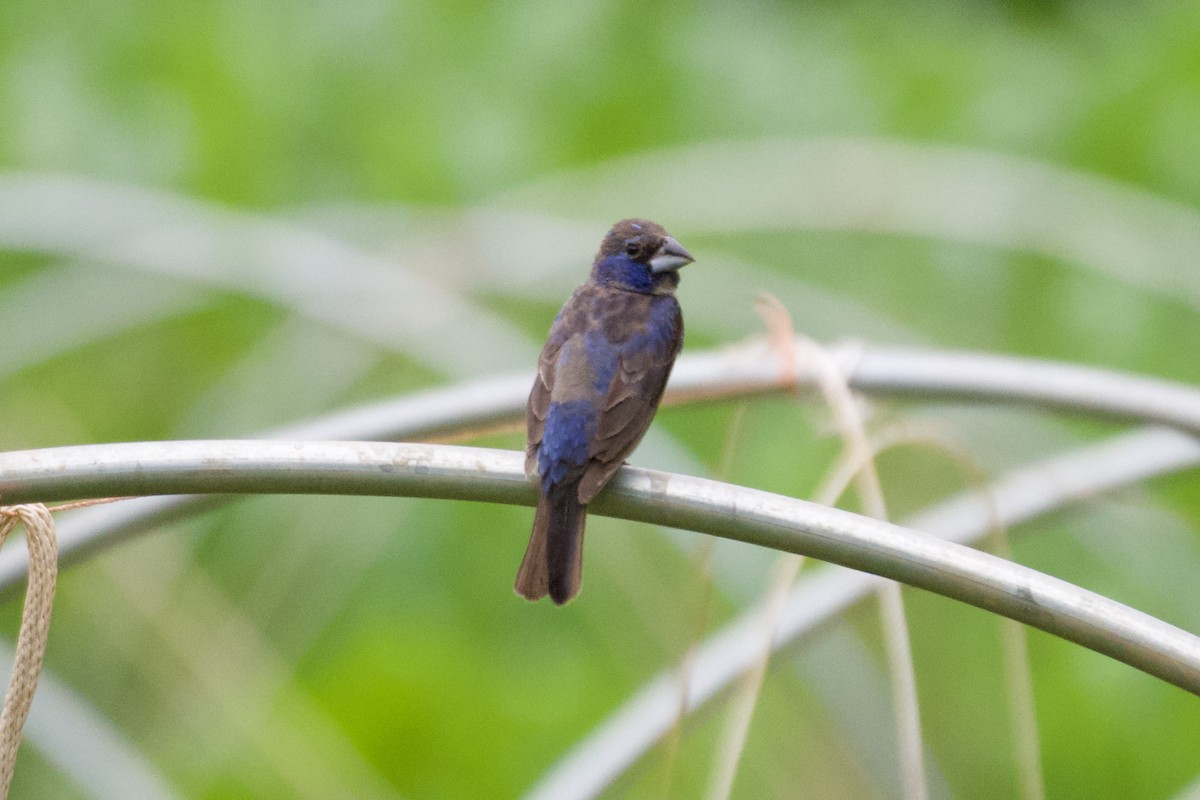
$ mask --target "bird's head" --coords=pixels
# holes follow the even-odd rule
[[[626,219],[617,223],[606,235],[596,256],[593,268],[593,281],[645,293],[672,293],[679,280],[677,270],[694,260],[685,248],[659,225],[644,219]]]

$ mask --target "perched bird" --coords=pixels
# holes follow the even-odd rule
[[[638,218],[618,222],[606,235],[595,258],[589,280],[573,292],[556,317],[541,356],[527,406],[526,473],[540,475],[540,497],[529,542],[516,579],[515,592],[532,601],[548,595],[560,606],[576,595],[580,588],[586,508],[641,440],[654,415],[683,340],[682,314],[675,296],[679,268],[694,261],[690,254],[658,224]]]

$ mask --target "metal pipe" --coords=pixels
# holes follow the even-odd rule
[[[906,528],[797,499],[695,477],[624,467],[592,507],[596,513],[708,533],[819,559],[900,581],[1013,618],[1090,648],[1200,695],[1200,638],[1108,598],[1003,559]],[[0,494],[11,502],[48,501],[81,497],[185,493],[299,493],[404,496],[533,505],[536,487],[524,476],[522,455],[516,452],[429,444],[358,442],[244,441],[181,441],[77,446],[0,454]]]

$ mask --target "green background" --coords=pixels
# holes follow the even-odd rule
[[[531,369],[542,336],[609,224],[622,216],[652,215],[696,255],[680,289],[692,351],[761,334],[752,303],[760,290],[777,295],[809,336],[1018,353],[1200,382],[1200,250],[1188,249],[1200,231],[1200,3],[607,3],[5,1],[0,8],[0,449],[114,441],[245,436],[342,407],[466,379]],[[584,594],[566,609],[522,603],[510,591],[532,515],[526,508],[368,498],[250,498],[133,541],[62,574],[46,668],[106,720],[108,729],[182,797],[515,797],[638,688],[766,588],[771,556],[723,545],[711,597],[689,537],[597,517],[591,521]],[[897,798],[886,675],[875,606],[865,604],[777,663],[766,681],[734,797]],[[1028,634],[1046,785],[1049,797],[1177,798],[1200,774],[1200,703],[1182,691],[1035,631]],[[1200,483],[1184,474],[1086,503],[1014,531],[1017,560],[1200,631]],[[1018,798],[995,618],[945,599],[906,592],[935,797]],[[777,398],[667,409],[633,463],[689,471],[809,497],[839,450],[819,403]],[[912,402],[874,405],[873,427],[902,419],[937,426],[992,474],[1101,437],[1117,428],[1025,409],[964,408]],[[676,755],[660,748],[618,783],[610,797],[702,797],[723,717],[723,700],[684,726]],[[905,448],[881,459],[882,482],[897,517],[959,490],[967,479],[942,454]],[[29,742],[18,759],[13,797],[99,797]],[[466,442],[520,449],[520,430],[481,433]],[[18,603],[2,612],[15,632]]]

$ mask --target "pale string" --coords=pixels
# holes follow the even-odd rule
[[[1009,722],[1013,732],[1013,750],[1022,798],[1026,800],[1044,800],[1046,795],[1026,633],[1022,623],[1000,616],[1001,649],[1003,654],[1005,689],[1008,700]],[[990,532],[985,541],[994,553],[1011,561],[1012,555],[1007,532],[983,468],[960,442],[934,426],[905,422],[891,425],[877,432],[872,441],[872,451],[877,458],[883,451],[898,447],[925,447],[949,457],[959,468],[969,486],[978,491],[987,508]],[[825,483],[826,487],[847,486],[852,475],[861,467],[843,455],[842,460]],[[836,500],[817,500],[832,506]]]
[[[57,546],[53,517],[43,504],[0,507],[0,546],[19,522],[25,527],[29,559],[29,578],[12,672],[0,717],[0,798],[8,798],[18,748],[37,685],[47,644],[50,619],[57,579]]]
[[[838,365],[816,342],[797,336],[786,308],[774,297],[763,293],[755,305],[766,325],[771,346],[781,357],[781,379],[798,383],[799,347],[803,346],[818,389],[833,413],[833,420],[845,445],[844,458],[859,465],[846,477],[857,483],[866,514],[886,521],[887,513],[871,447],[857,403],[845,380],[845,364]],[[923,749],[910,642],[899,585],[888,581],[878,590],[895,713],[903,794],[906,800],[927,800],[928,788],[923,765]],[[728,800],[771,652],[771,644],[786,593],[803,562],[798,556],[784,556],[778,561],[762,616],[764,652],[757,666],[740,680],[717,752],[707,800]],[[837,492],[832,501],[820,496],[817,501],[833,502],[841,492],[832,481],[822,487],[829,493]]]
[[[880,603],[885,655],[888,664],[894,710],[902,794],[905,800],[926,800],[930,795],[924,766],[923,743],[911,644],[900,584],[885,580],[876,592]],[[816,382],[832,413],[834,422],[850,456],[861,459],[862,466],[853,477],[866,515],[886,521],[888,516],[882,488],[858,403],[848,385],[847,374],[817,342],[803,339]],[[764,304],[790,321],[785,308],[775,298],[767,297]]]
[[[664,743],[663,774],[659,797],[670,798],[683,725],[689,711],[689,698],[696,656],[704,631],[708,627],[711,615],[714,590],[713,575],[716,544],[716,537],[705,535],[692,559],[700,576],[700,584],[689,642],[676,670],[678,690],[675,720]],[[726,429],[725,439],[715,474],[718,479],[727,481],[731,478],[736,450],[741,438],[748,407],[747,402],[740,402],[735,407]]]

